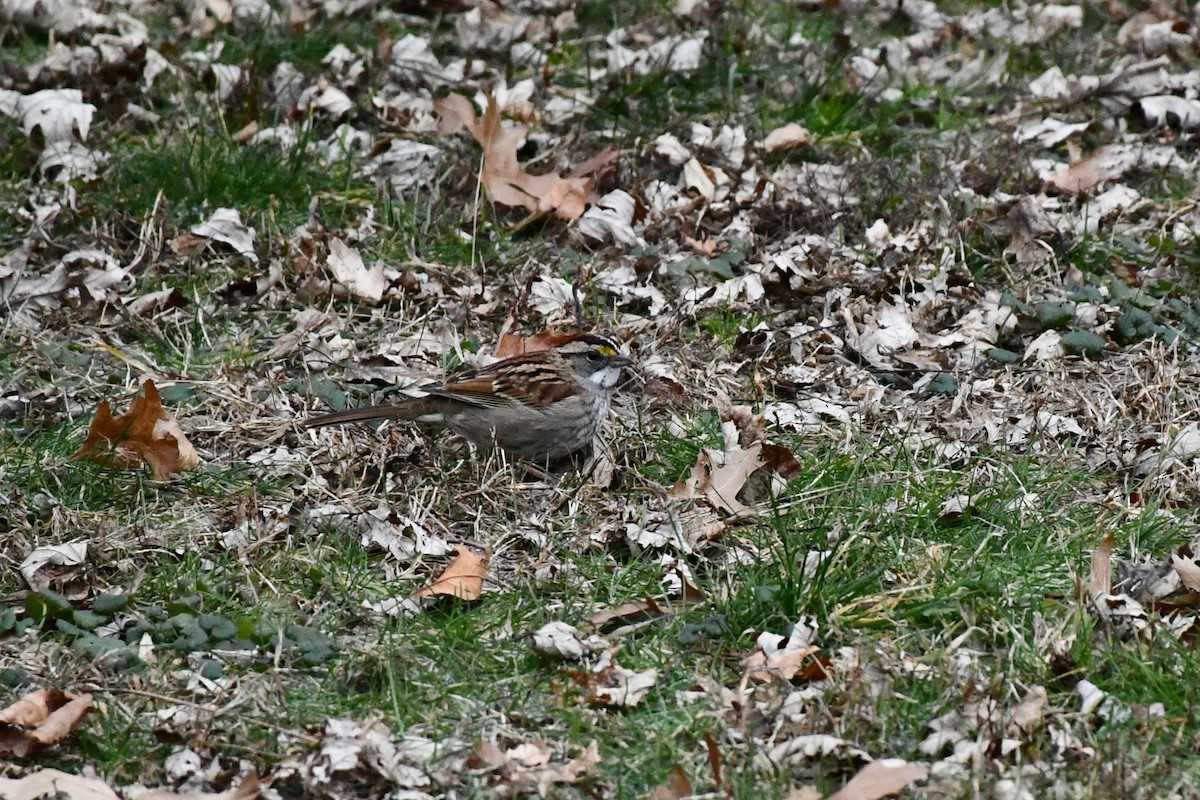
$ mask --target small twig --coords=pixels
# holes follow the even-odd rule
[[[212,715],[217,716],[220,712],[219,708],[189,700],[173,697],[149,691],[122,687],[101,687],[97,686],[90,690],[95,693],[122,694],[137,696],[166,703],[191,707]],[[264,719],[255,719],[254,723],[263,727],[313,745],[320,744],[322,739],[270,722]]]
[[[172,697],[150,691],[123,687],[102,687],[98,686],[90,690],[96,693],[123,694],[137,696],[177,705],[185,705],[214,715],[219,711],[217,707],[179,698]]]

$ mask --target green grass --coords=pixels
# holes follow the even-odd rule
[[[733,347],[740,333],[754,330],[763,320],[762,312],[756,311],[747,316],[727,307],[713,313],[705,314],[697,319],[697,328],[711,344],[729,348]]]
[[[47,42],[47,37],[29,29],[15,26],[6,26],[4,30],[0,31],[0,46],[13,60],[5,65],[27,65],[33,63],[46,56]]]
[[[160,193],[171,211],[179,215],[181,222],[200,222],[204,212],[223,207],[240,208],[243,218],[258,221],[267,217],[282,228],[297,224],[307,216],[309,200],[326,194],[338,196],[338,204],[347,209],[355,192],[349,181],[352,160],[325,167],[318,165],[307,151],[311,139],[304,137],[288,151],[275,144],[243,145],[235,143],[218,120],[210,120],[197,126],[175,130],[168,129],[141,140],[131,141],[97,202],[117,204],[136,219],[151,212]],[[330,222],[341,222],[337,216]]]
[[[673,694],[692,688],[698,674],[731,686],[741,677],[740,659],[753,648],[753,631],[785,632],[803,614],[818,621],[823,653],[848,645],[870,649],[887,640],[930,668],[894,681],[890,694],[877,699],[848,675],[837,675],[817,702],[840,706],[845,735],[862,748],[914,758],[930,718],[962,706],[967,688],[940,667],[946,646],[965,635],[966,646],[1005,654],[994,690],[1000,700],[1030,682],[1047,684],[1053,705],[1072,705],[1072,684],[1057,683],[1032,633],[1035,613],[1054,626],[1078,626],[1073,577],[1108,524],[1077,498],[1096,477],[1052,463],[988,453],[952,469],[928,461],[818,448],[804,453],[805,470],[780,501],[779,510],[729,532],[761,553],[758,561],[729,570],[697,568],[697,583],[711,601],[678,611],[621,638],[620,663],[632,669],[660,669],[658,685],[639,707],[618,711],[588,707],[570,669],[533,653],[524,634],[555,618],[583,626],[594,609],[659,593],[661,570],[649,558],[618,550],[582,551],[567,582],[544,584],[531,580],[529,562],[510,561],[502,592],[471,606],[455,603],[410,619],[378,620],[356,608],[357,600],[407,594],[422,581],[418,576],[381,584],[378,559],[356,546],[356,535],[323,525],[263,540],[249,563],[188,523],[148,549],[134,540],[101,557],[97,574],[120,583],[121,550],[131,545],[147,577],[135,593],[135,616],[157,604],[237,617],[249,609],[262,622],[311,624],[333,638],[336,653],[322,668],[282,674],[269,702],[280,704],[289,727],[318,729],[326,718],[381,716],[388,725],[435,738],[485,736],[494,715],[580,747],[596,737],[606,758],[600,777],[619,796],[641,796],[681,763],[697,781],[707,780],[703,736],[723,737],[707,710],[711,701],[678,707]],[[1117,642],[1101,650],[1087,646],[1087,625],[1070,654],[1082,674],[1130,703],[1164,702],[1169,721],[1191,717],[1188,692],[1200,669],[1191,648],[1155,648],[1152,662],[1136,646]],[[127,523],[163,532],[183,498],[148,489],[137,476],[70,461],[23,489],[80,497],[72,512],[110,507],[117,532]],[[115,686],[121,707],[79,738],[77,753],[108,776],[131,781],[138,764],[167,754],[124,709],[141,702]],[[1152,724],[1150,739],[1132,719],[1112,722],[1094,734],[1097,745],[1171,752],[1172,724]],[[233,753],[253,746],[278,759],[294,749],[274,728],[255,728],[251,718],[246,729],[231,720],[218,724]],[[1171,540],[1171,528],[1147,514],[1118,530],[1118,539],[1155,551]],[[938,516],[943,498],[966,491],[980,492],[972,514],[951,523]],[[735,797],[754,796],[746,758],[725,746]],[[223,674],[248,680],[272,660],[266,652],[248,662],[227,662]],[[3,447],[5,469],[24,475],[33,447]],[[660,441],[678,466],[696,457],[691,438]],[[1037,493],[1038,503],[1019,517],[1006,504],[1024,490]],[[814,572],[799,570],[807,552],[829,551]],[[251,497],[263,500],[286,494],[282,487],[257,487]],[[166,650],[150,671],[170,669],[178,656]],[[663,481],[675,467],[647,465],[646,473]],[[967,477],[981,470],[995,479],[982,490]],[[836,773],[816,776],[827,789],[839,785]],[[47,630],[38,639],[66,644],[63,635]],[[220,487],[226,499],[238,492],[237,481]]]
[[[377,26],[363,19],[346,19],[335,22],[323,20],[302,29],[289,29],[285,26],[248,28],[241,32],[231,27],[221,27],[215,39],[223,45],[222,62],[248,66],[253,81],[269,81],[272,73],[281,63],[288,62],[304,73],[319,74],[322,68],[322,61],[334,47],[340,44],[354,51],[373,52],[378,45],[380,33],[384,32],[398,39],[410,31],[396,19]]]

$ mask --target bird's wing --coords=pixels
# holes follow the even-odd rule
[[[538,352],[520,356],[490,365],[479,370],[462,373],[449,379],[432,393],[482,407],[496,407],[518,403],[535,408],[544,408],[577,392],[577,387],[559,380],[561,366],[551,363],[548,353]]]

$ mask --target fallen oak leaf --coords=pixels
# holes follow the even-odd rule
[[[1179,576],[1184,586],[1194,592],[1200,591],[1200,567],[1192,557],[1175,553],[1171,553],[1171,566]]]
[[[708,756],[709,765],[713,775],[713,784],[718,787],[723,787],[722,772],[722,759],[718,745],[716,741],[710,733],[706,733],[704,737]]]
[[[9,800],[35,800],[35,798],[56,797],[72,798],[70,800],[118,800],[118,794],[101,779],[79,776],[53,769],[43,769],[26,775],[20,779],[0,778],[0,796]]]
[[[789,480],[803,471],[803,467],[792,450],[785,446],[764,441],[762,445],[762,455],[764,467],[785,480]]]
[[[264,788],[256,772],[252,769],[241,777],[240,782],[222,791],[209,793],[183,790],[177,791],[166,789],[150,789],[134,794],[128,791],[131,787],[125,787],[126,796],[134,800],[252,800],[261,796]]]
[[[584,776],[593,771],[600,760],[600,755],[597,741],[591,740],[581,755],[562,765],[546,765],[536,777],[536,788],[539,796],[546,796],[550,787],[555,784],[571,784],[578,783]]]
[[[715,257],[722,248],[722,244],[719,240],[711,239],[701,241],[685,235],[684,238],[684,243],[694,251],[709,258]]]
[[[79,726],[83,718],[93,707],[92,694],[73,695],[67,693],[69,701],[53,711],[38,727],[28,733],[29,738],[39,749],[55,744],[64,739]]]
[[[470,101],[463,95],[456,93],[452,93],[434,102],[434,108],[440,117],[437,123],[437,132],[443,136],[454,134],[466,127],[470,129],[477,125],[475,110]],[[470,131],[475,135],[475,130]]]
[[[731,449],[735,441],[745,448],[752,444],[766,441],[765,420],[763,414],[756,414],[750,405],[737,405],[723,392],[717,392],[713,399],[713,405],[722,423],[722,431],[726,444],[726,449]],[[726,427],[726,423],[732,423],[737,434],[736,441]]]
[[[92,708],[92,696],[88,694],[77,695],[54,688],[33,691],[0,711],[0,754],[11,753],[18,757],[24,758],[65,739],[80,723],[82,719]]]
[[[1179,157],[1172,147],[1148,147],[1141,143],[1114,143],[1101,146],[1087,156],[1062,167],[1048,177],[1049,184],[1065,194],[1080,194],[1095,189],[1099,184],[1119,178],[1134,169],[1175,168]]]
[[[736,499],[751,474],[764,464],[761,455],[762,443],[757,443],[745,449],[727,453],[725,463],[712,469],[703,488],[707,499],[716,507],[722,507],[732,513],[738,513],[745,510],[746,506]]]
[[[743,686],[747,685],[750,678],[761,681],[777,678],[791,682],[802,670],[807,659],[820,652],[820,648],[813,644],[817,631],[816,625],[802,618],[795,624],[787,638],[766,631],[759,635],[756,650],[743,660],[745,671],[742,681]],[[821,679],[829,676],[822,665],[815,673]],[[804,677],[814,674],[813,670],[804,670]]]
[[[254,250],[254,243],[256,236],[256,230],[243,223],[237,210],[230,208],[219,208],[207,220],[190,228],[191,234],[228,245],[244,257],[254,263],[258,263],[258,257]]]
[[[329,254],[326,262],[335,279],[337,288],[347,292],[354,297],[376,303],[380,302],[389,283],[381,268],[368,269],[357,250],[349,246],[339,238],[335,237],[329,242]]]
[[[759,489],[764,479],[770,482],[772,474],[786,481],[802,471],[802,466],[790,449],[767,441],[764,417],[747,405],[735,405],[725,393],[718,392],[714,399],[714,406],[722,422],[723,450],[701,450],[690,474],[679,480],[668,492],[668,499],[685,500],[706,499],[713,508],[734,515],[753,513],[753,509],[738,498],[753,475],[757,478],[752,488]],[[754,491],[746,496],[753,497]]]
[[[600,758],[598,745],[593,739],[580,756],[565,763],[554,763],[550,747],[540,737],[506,749],[493,740],[479,740],[468,755],[466,763],[470,769],[491,772],[496,786],[524,793],[536,790],[540,796],[545,796],[552,785],[577,783],[599,763]]]
[[[706,594],[698,587],[694,584],[689,576],[677,567],[674,571],[680,583],[679,596],[679,600],[685,605],[691,604],[693,605],[705,603],[708,599]]]
[[[1005,727],[1006,735],[1016,739],[1021,736],[1030,737],[1040,725],[1043,717],[1043,708],[1049,699],[1046,689],[1041,686],[1032,686],[1011,713]]]
[[[1089,610],[1095,613],[1102,623],[1112,626],[1123,635],[1148,637],[1151,632],[1149,616],[1142,602],[1126,593],[1112,594],[1113,585],[1112,581],[1114,536],[1109,532],[1091,554],[1091,569],[1084,599]]]
[[[611,633],[616,627],[645,622],[660,617],[665,613],[653,598],[647,595],[643,601],[627,602],[613,608],[606,608],[592,615],[588,620],[593,629],[605,633]],[[619,625],[611,625],[615,620]]]
[[[863,767],[842,789],[830,796],[827,800],[874,800],[900,792],[911,782],[924,779],[930,771],[924,764],[907,762],[901,759],[890,759],[875,759]]]
[[[618,148],[609,147],[592,157],[582,162],[568,171],[566,177],[571,178],[592,176],[593,183],[598,172],[615,161],[622,154]],[[645,216],[644,208],[639,219]]]
[[[753,764],[760,769],[769,769],[816,760],[836,758],[847,760],[851,759],[867,762],[871,761],[871,756],[852,742],[829,734],[804,734],[785,739],[754,755]]]
[[[685,771],[680,765],[676,764],[669,774],[667,780],[652,791],[646,800],[681,800],[692,795],[692,784]]]
[[[539,628],[532,636],[534,651],[541,655],[553,658],[579,661],[594,650],[607,645],[603,638],[594,635],[585,639],[578,629],[562,621],[553,621]]]
[[[512,333],[507,330],[511,318],[506,323],[495,350],[494,355],[497,359],[504,359],[523,354],[548,350],[560,345],[573,338],[578,334],[571,333],[555,333],[547,330],[536,333],[526,337]]]
[[[1101,595],[1111,593],[1112,557],[1114,542],[1113,534],[1109,533],[1102,540],[1092,553],[1090,563],[1091,568],[1087,591],[1089,598],[1094,599]]]
[[[150,466],[155,480],[166,481],[176,471],[194,468],[200,463],[198,455],[177,422],[163,407],[160,395],[152,379],[147,379],[143,385],[144,394],[138,396],[127,413],[115,418],[107,401],[102,401],[89,427],[88,435],[74,458],[88,460],[132,468],[144,463]]]
[[[77,539],[61,545],[48,545],[36,548],[21,563],[19,571],[28,586],[32,588],[48,588],[51,579],[44,575],[39,577],[38,572],[50,565],[53,569],[46,572],[65,572],[81,565],[87,560],[88,542],[82,539]]]
[[[829,656],[822,654],[817,654],[792,677],[792,683],[799,682],[806,683],[823,681],[831,679],[834,675],[833,661]]]
[[[0,724],[11,724],[26,728],[36,727],[54,710],[69,702],[71,696],[56,687],[33,691],[18,699],[0,711]]]
[[[507,762],[507,756],[496,741],[489,739],[479,739],[474,745],[466,760],[466,766],[473,770],[480,770],[495,771],[504,767]]]
[[[538,737],[531,741],[524,742],[508,750],[506,755],[511,762],[524,768],[544,766],[551,761],[552,753],[546,742]]]
[[[793,787],[785,797],[785,800],[823,800],[824,794],[811,785]]]
[[[773,676],[789,682],[801,671],[805,661],[810,656],[819,652],[819,647],[809,645],[801,649],[789,650],[768,656],[761,653],[756,653],[746,660],[747,674],[757,680],[766,680]],[[823,677],[826,674],[822,668],[820,673]]]
[[[477,116],[471,102],[461,95],[453,93],[433,103],[439,116],[438,131],[445,136],[465,128],[483,149],[484,156],[479,179],[491,201],[503,205],[526,208],[535,216],[553,213],[559,219],[570,222],[582,216],[588,204],[598,199],[592,189],[596,179],[578,174],[584,169],[594,170],[605,166],[614,157],[603,153],[577,168],[571,175],[563,176],[552,173],[532,176],[518,160],[517,152],[526,139],[527,127],[516,124],[505,126],[501,119],[499,106],[491,95],[487,96],[486,107],[482,116]]]
[[[587,701],[593,704],[614,707],[633,707],[639,704],[656,684],[658,677],[658,670],[654,668],[638,671],[627,669],[616,662],[616,655],[618,648],[614,647],[603,652],[590,673],[583,673],[583,682],[587,690]],[[582,677],[576,674],[577,679]]]
[[[799,123],[789,123],[769,132],[760,145],[767,153],[782,149],[797,147],[809,144],[812,139],[811,133]]]
[[[488,571],[491,554],[490,549],[483,554],[477,554],[466,548],[458,548],[458,554],[436,581],[416,592],[413,598],[444,596],[449,596],[468,601],[475,601],[481,596],[483,583]]]
[[[668,493],[669,499],[682,500],[705,498],[713,507],[736,515],[747,511],[747,506],[736,498],[751,474],[764,464],[761,456],[762,444],[757,443],[748,448],[734,450],[725,454],[725,464],[716,465],[711,454],[706,450],[701,450],[690,474],[676,483]]]

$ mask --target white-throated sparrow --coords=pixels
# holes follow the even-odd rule
[[[622,368],[634,362],[622,354],[615,340],[599,334],[578,334],[549,349],[517,355],[482,368],[453,375],[443,383],[420,387],[427,395],[391,404],[350,409],[305,420],[305,428],[381,419],[405,420],[444,426],[482,447],[497,446],[513,458],[553,460],[573,453],[591,443],[605,416]]]

